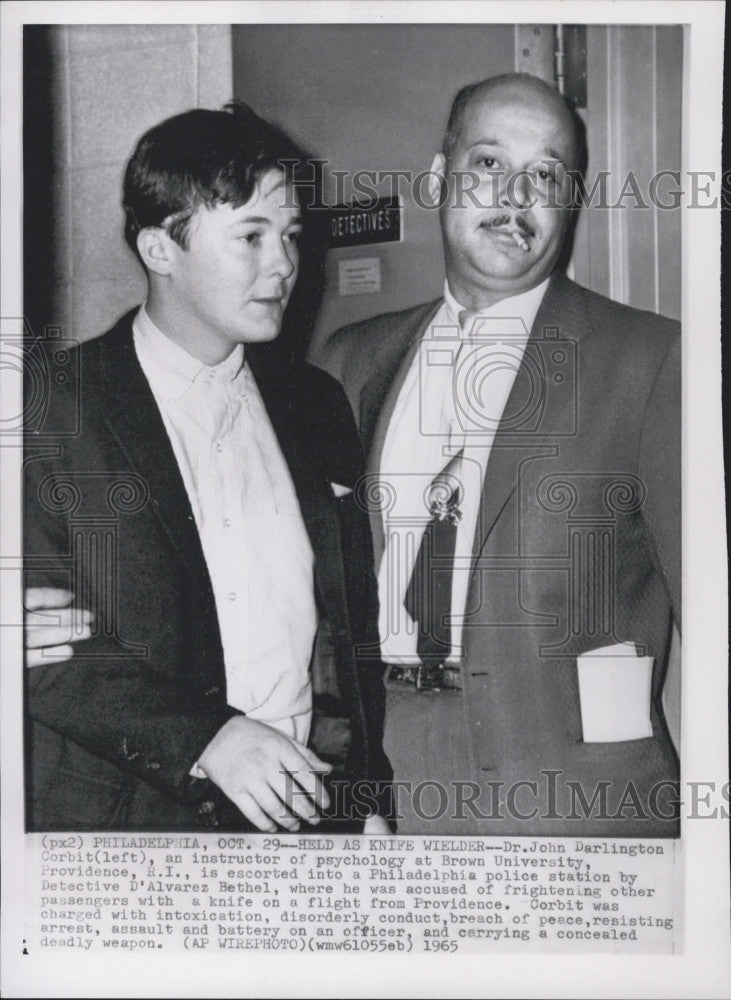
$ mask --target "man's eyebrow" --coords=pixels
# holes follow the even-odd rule
[[[500,140],[491,138],[480,138],[471,144],[469,148],[471,149],[482,145],[495,146],[501,148],[506,148]]]
[[[246,216],[235,220],[231,223],[231,227],[234,227],[247,224],[268,225],[273,225],[273,220],[266,216]],[[287,222],[287,226],[298,225],[302,225],[302,218],[300,213],[292,215]]]

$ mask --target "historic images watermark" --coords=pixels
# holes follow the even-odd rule
[[[390,784],[393,792],[393,820],[403,819],[403,809],[407,801],[415,814],[425,822],[482,820],[495,822],[490,833],[499,834],[499,823],[504,821],[512,824],[540,819],[584,823],[588,820],[619,820],[633,823],[633,835],[637,836],[637,821],[661,820],[666,821],[731,818],[731,782],[699,781],[680,782],[668,779],[656,782],[648,792],[641,792],[634,782],[599,778],[595,781],[563,780],[564,771],[544,767],[536,777],[512,782],[457,780],[446,782],[427,779],[417,782],[395,781]],[[376,782],[362,781],[349,784],[335,780],[328,785],[334,803],[342,801],[346,810],[377,810],[383,788]],[[297,782],[297,772],[284,772],[287,790],[285,804],[309,795]]]
[[[312,210],[325,210],[332,204],[344,204],[348,190],[353,200],[363,208],[373,207],[380,198],[399,199],[407,196],[421,209],[460,208],[472,207],[496,210],[507,207],[516,211],[537,207],[557,209],[640,210],[714,209],[731,207],[731,171],[661,169],[648,176],[629,170],[623,173],[602,169],[588,176],[582,169],[569,169],[559,161],[547,159],[528,169],[512,171],[487,166],[481,171],[448,169],[454,183],[448,184],[442,174],[431,169],[419,171],[396,169],[346,171],[330,168],[328,160],[311,158],[306,161],[284,160],[281,164],[290,182],[285,186],[285,198],[290,199],[295,190],[301,207]]]

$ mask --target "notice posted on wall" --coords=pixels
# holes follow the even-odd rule
[[[379,257],[361,258],[353,260],[346,260],[338,262],[339,292],[341,296],[378,293],[381,291],[381,269]]]

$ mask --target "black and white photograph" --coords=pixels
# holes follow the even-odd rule
[[[275,995],[339,995],[726,996],[729,985],[727,605],[720,405],[720,215],[728,195],[720,159],[723,3],[523,4],[192,4],[4,5],[2,382],[3,987],[9,996]]]

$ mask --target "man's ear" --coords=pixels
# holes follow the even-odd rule
[[[148,227],[141,230],[137,237],[137,248],[145,266],[149,271],[161,276],[166,276],[170,274],[172,268],[171,251],[171,239],[163,228],[157,227]]]
[[[446,175],[446,160],[443,153],[439,153],[434,157],[429,174],[428,190],[429,196],[434,206],[441,205],[444,201],[446,197],[447,186]]]

